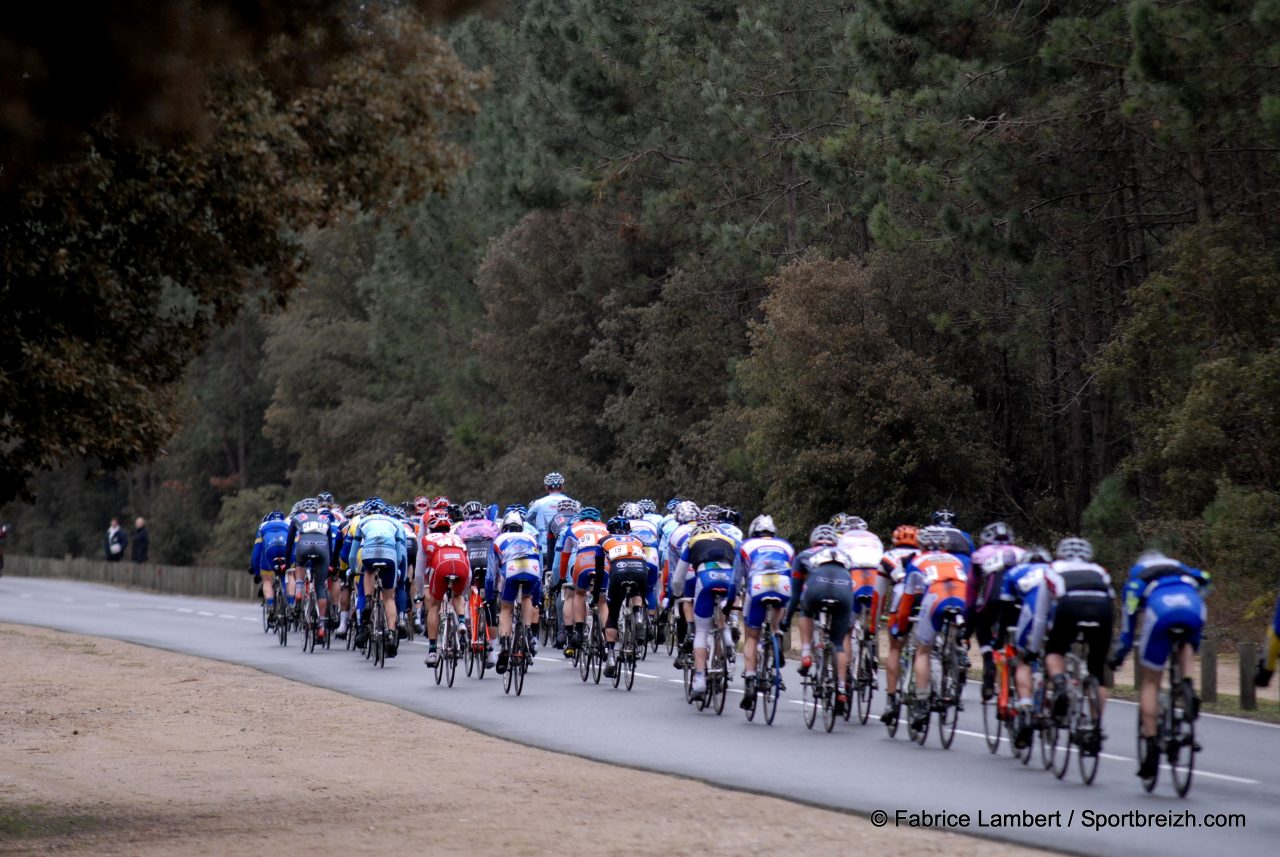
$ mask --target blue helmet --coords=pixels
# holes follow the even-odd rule
[[[523,517],[527,516],[528,508],[522,504],[510,504],[504,509],[503,514],[504,516],[512,512],[518,512]]]
[[[623,534],[630,533],[631,529],[630,519],[620,515],[609,519],[606,525],[609,533],[614,534]]]
[[[665,507],[668,513],[674,513],[675,508],[681,501],[681,499],[677,497],[673,497],[668,500]]]
[[[580,521],[584,520],[601,521],[601,514],[600,510],[594,507],[583,507],[577,517]]]
[[[368,515],[379,514],[385,513],[386,505],[380,498],[374,497],[365,501],[363,505],[364,513]]]
[[[281,510],[275,509],[265,515],[262,519],[262,523],[266,523],[272,521],[282,521],[285,519],[285,515]]]

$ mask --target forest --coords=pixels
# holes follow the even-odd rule
[[[794,537],[840,509],[862,515],[881,533],[949,505],[967,530],[1003,518],[1029,541],[1082,532],[1117,576],[1144,545],[1158,545],[1214,572],[1216,615],[1256,630],[1275,601],[1280,527],[1280,0],[1053,0],[1026,4],[970,0],[672,0],[511,0],[498,4],[363,3],[358,15],[318,0],[296,6],[334,21],[327,30],[252,16],[230,48],[213,45],[185,89],[155,84],[196,115],[140,110],[110,93],[44,126],[60,143],[37,156],[10,122],[0,157],[31,168],[0,172],[0,240],[7,339],[0,347],[0,493],[12,551],[95,554],[110,516],[148,516],[155,561],[242,566],[262,512],[323,490],[345,503],[376,494],[396,501],[424,492],[507,503],[538,497],[544,472],[563,471],[569,494],[610,508],[623,498],[684,496],[769,513]]]

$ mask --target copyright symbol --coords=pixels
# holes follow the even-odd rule
[[[871,813],[870,819],[875,827],[884,827],[888,822],[888,814],[883,810],[876,810]]]

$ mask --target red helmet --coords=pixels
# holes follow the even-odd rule
[[[431,502],[431,509],[442,510],[446,508],[450,505],[450,499],[444,496],[436,496]]]
[[[449,532],[452,528],[452,524],[448,517],[441,515],[434,515],[428,522],[428,530],[431,532]]]

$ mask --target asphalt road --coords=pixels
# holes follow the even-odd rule
[[[933,734],[924,748],[906,741],[904,727],[892,740],[874,718],[865,725],[838,723],[833,734],[806,730],[801,715],[799,678],[788,668],[788,690],[773,727],[745,721],[733,692],[721,717],[686,706],[678,674],[664,655],[653,655],[639,666],[634,691],[584,684],[558,651],[543,652],[527,677],[523,697],[504,696],[499,678],[491,672],[481,681],[466,678],[460,667],[454,688],[438,687],[424,662],[425,644],[402,645],[400,655],[381,670],[345,648],[302,654],[299,639],[284,650],[263,633],[257,604],[154,595],[67,581],[0,577],[0,620],[111,638],[254,667],[280,676],[391,704],[525,744],[864,814],[886,811],[893,826],[899,813],[943,813],[955,814],[933,823],[974,834],[1089,855],[1274,855],[1280,852],[1280,727],[1213,715],[1201,717],[1198,734],[1203,747],[1190,797],[1176,798],[1165,771],[1154,795],[1145,794],[1134,774],[1135,706],[1115,701],[1108,710],[1106,754],[1093,787],[1081,786],[1074,767],[1063,782],[1039,767],[1037,754],[1026,768],[1002,749],[991,756],[982,737],[981,706],[970,682],[955,744],[944,751]],[[991,815],[1024,812],[1051,816],[1016,827],[990,827]],[[1230,829],[1207,826],[1224,813],[1244,814]],[[1109,814],[1122,814],[1103,830],[1090,825]],[[1159,828],[1160,819],[1186,826]],[[672,811],[697,813],[696,806]]]

